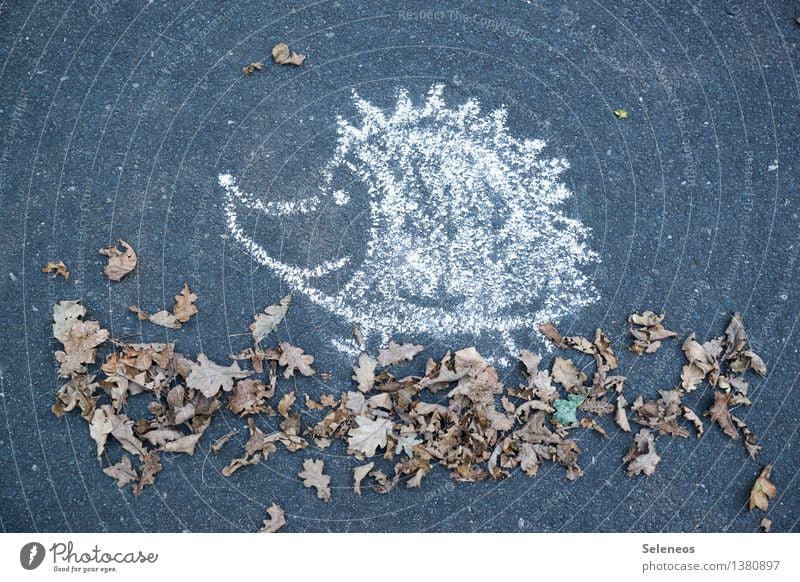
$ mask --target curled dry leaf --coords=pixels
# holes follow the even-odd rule
[[[772,520],[766,517],[763,517],[760,523],[760,527],[762,528],[765,533],[767,533],[771,530],[772,524]]]
[[[769,506],[769,499],[774,498],[777,494],[777,487],[770,481],[772,464],[768,464],[762,470],[755,482],[751,490],[749,501],[749,508],[751,512],[755,507],[763,511],[767,511]]]
[[[60,260],[56,262],[51,261],[46,263],[42,266],[41,271],[45,273],[54,273],[63,277],[65,281],[69,280],[70,274],[67,267],[63,261]]]
[[[386,367],[394,365],[405,360],[410,361],[420,352],[424,349],[424,346],[408,343],[398,344],[391,340],[387,347],[379,350],[377,361],[381,367]]]
[[[250,325],[254,341],[258,343],[266,337],[270,333],[276,330],[288,311],[292,298],[291,293],[282,298],[277,304],[266,307],[263,313],[257,314],[254,323]]]
[[[655,438],[648,428],[642,428],[638,434],[634,437],[634,444],[623,459],[624,462],[628,462],[627,472],[629,476],[642,474],[651,475],[655,472],[656,467],[661,458],[656,452],[655,445]]]
[[[353,369],[352,379],[356,381],[358,385],[358,389],[362,392],[367,393],[374,387],[375,381],[375,370],[378,364],[376,360],[372,358],[365,353],[361,353],[357,362]]]
[[[272,48],[272,55],[276,63],[283,66],[285,64],[298,66],[302,65],[306,57],[305,55],[298,54],[294,52],[290,52],[288,45],[285,43],[279,43]]]
[[[327,502],[331,500],[330,480],[330,476],[324,474],[324,461],[318,460],[306,459],[303,463],[304,470],[297,474],[303,481],[303,485],[307,488],[313,487],[317,493],[317,497],[322,500]]]
[[[618,426],[625,432],[631,432],[630,426],[625,409],[627,402],[621,393],[617,398],[615,420]]]
[[[566,347],[565,343],[563,338],[556,328],[552,322],[546,322],[539,325],[538,328],[539,332],[543,334],[559,347],[562,348]]]
[[[119,281],[135,268],[138,260],[135,252],[131,246],[125,241],[120,239],[116,242],[124,248],[121,252],[116,244],[104,249],[99,249],[99,253],[108,257],[108,262],[103,271],[109,279],[113,281]]]
[[[154,484],[155,480],[155,475],[162,470],[162,466],[160,463],[160,458],[157,452],[153,451],[142,456],[142,462],[140,466],[141,474],[138,482],[133,487],[133,493],[138,496],[142,491],[144,487]]]
[[[731,419],[738,429],[741,430],[744,437],[744,445],[750,457],[754,459],[762,447],[756,444],[756,436],[749,428],[746,423],[734,415],[731,414]]]
[[[261,413],[267,413],[272,409],[264,403],[265,399],[270,398],[274,393],[274,388],[266,385],[263,381],[259,380],[244,379],[239,381],[235,384],[232,392],[228,400],[228,409],[234,413],[243,416]]]
[[[631,347],[631,351],[638,354],[649,353],[653,353],[660,348],[662,340],[678,336],[677,333],[666,329],[662,324],[665,314],[658,315],[651,311],[644,311],[642,314],[636,313],[630,315],[628,321],[635,326],[629,329],[631,336],[635,339]]]
[[[263,521],[262,526],[257,533],[275,533],[287,523],[283,509],[274,503],[266,510],[269,517]]]
[[[211,452],[215,455],[219,454],[223,446],[234,436],[238,433],[238,429],[232,429],[232,430],[218,438],[211,446]]]
[[[242,68],[242,73],[247,76],[252,75],[255,71],[259,71],[263,70],[263,64],[260,62],[252,62]]]
[[[714,403],[710,408],[707,413],[712,422],[716,422],[722,428],[726,435],[735,440],[739,438],[738,432],[733,423],[729,409],[732,399],[732,394],[717,391],[714,394],[715,399]]]
[[[136,306],[129,306],[129,311],[136,314],[139,320],[144,321],[149,321],[154,324],[163,327],[171,329],[181,329],[181,324],[173,313],[163,310],[150,314]]]
[[[311,366],[314,360],[313,356],[304,354],[304,350],[300,348],[293,346],[287,342],[281,342],[279,346],[281,354],[278,364],[286,367],[283,374],[284,378],[290,378],[294,376],[295,371],[299,371],[304,376],[312,376],[315,372]]]
[[[367,475],[374,467],[374,462],[370,462],[366,464],[353,468],[354,486],[354,491],[356,495],[361,495],[361,483]]]
[[[197,362],[191,364],[191,371],[186,379],[186,383],[189,388],[196,389],[207,398],[215,396],[221,389],[226,392],[232,391],[234,380],[248,377],[250,372],[242,371],[236,362],[230,366],[225,367],[210,361],[206,355],[201,353],[197,358]]]

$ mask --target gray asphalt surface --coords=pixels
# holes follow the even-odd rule
[[[798,2],[785,1],[573,1],[568,9],[551,2],[456,3],[420,2],[127,2],[78,0],[0,4],[0,179],[3,207],[0,232],[0,381],[0,527],[7,531],[255,531],[272,501],[286,509],[291,531],[756,531],[762,514],[746,510],[748,490],[763,465],[771,461],[779,494],[768,510],[775,532],[800,530],[798,375],[799,177]],[[402,88],[419,104],[433,83],[443,83],[448,104],[478,99],[486,111],[505,104],[514,135],[546,140],[548,153],[571,161],[563,179],[574,194],[563,210],[592,228],[592,246],[603,259],[592,273],[600,300],[560,322],[565,332],[590,334],[601,325],[625,353],[627,314],[638,309],[665,310],[669,328],[706,338],[721,334],[733,310],[742,313],[754,347],[770,367],[768,378],[753,380],[753,407],[740,412],[764,448],[756,461],[714,426],[700,439],[658,439],[662,461],[652,478],[626,478],[620,461],[632,438],[608,424],[609,439],[578,431],[585,476],[569,483],[558,466],[546,466],[534,480],[517,473],[506,481],[455,485],[440,467],[417,489],[356,496],[349,490],[353,462],[339,446],[307,454],[282,454],[225,480],[218,472],[244,443],[243,432],[217,458],[208,454],[213,439],[244,423],[227,413],[218,417],[193,458],[167,456],[155,486],[135,498],[102,474],[84,423],[75,414],[59,420],[49,412],[58,385],[50,325],[52,304],[77,297],[115,336],[134,341],[175,341],[186,355],[203,351],[218,362],[247,346],[252,315],[290,289],[228,238],[217,174],[231,172],[248,185],[266,185],[290,198],[313,192],[336,143],[335,117],[355,118],[351,89],[382,108],[390,108]],[[320,222],[287,220],[260,226],[271,251],[294,264],[313,264],[333,251],[357,257],[365,245],[364,215],[357,202],[344,213],[330,207]],[[313,395],[349,387],[349,360],[330,346],[330,338],[349,335],[350,325],[298,296],[277,336],[304,347],[334,379],[299,380],[296,389]],[[682,358],[677,340],[646,360],[624,353],[621,367],[631,380],[629,399],[677,384]],[[126,307],[167,308],[185,280],[200,297],[200,316],[176,332],[139,323]],[[120,237],[139,252],[140,267],[120,284],[108,284],[97,249]],[[323,504],[295,478],[305,456],[324,459],[334,482],[333,501]],[[271,47],[282,40],[309,57],[302,68],[268,66],[266,71],[244,78],[239,69],[251,61],[268,61]],[[470,344],[492,355],[498,338],[484,337],[404,337],[426,344],[425,357]],[[63,259],[73,273],[67,284],[38,272],[44,261]],[[689,399],[705,411],[712,394],[706,386]],[[540,349],[532,330],[517,333],[518,344]],[[511,386],[522,380],[518,369],[506,369],[503,378]],[[630,112],[624,121],[611,114],[618,107]]]

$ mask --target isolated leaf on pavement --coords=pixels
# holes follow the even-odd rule
[[[176,303],[173,308],[172,312],[176,320],[182,323],[188,322],[190,318],[198,313],[198,308],[193,304],[197,301],[198,296],[190,291],[188,284],[184,283],[182,290],[175,298]]]
[[[268,306],[263,313],[257,314],[254,323],[250,325],[254,341],[258,343],[266,337],[270,333],[276,330],[278,326],[285,316],[292,300],[291,293],[280,300],[278,304]]]
[[[242,73],[247,76],[249,76],[257,70],[259,71],[263,70],[263,64],[260,62],[252,62],[242,68]]]
[[[220,389],[226,392],[232,391],[234,380],[248,377],[250,372],[242,371],[236,362],[227,367],[219,365],[209,360],[207,356],[201,353],[197,358],[197,362],[191,364],[191,371],[186,380],[187,386],[201,392],[207,399],[216,395]]]
[[[318,460],[306,459],[303,463],[304,470],[297,474],[303,481],[303,485],[307,488],[313,487],[317,493],[317,497],[324,501],[328,502],[331,498],[330,481],[330,476],[323,474],[324,466],[324,461]]]
[[[751,490],[749,501],[749,507],[750,511],[756,507],[763,511],[767,511],[769,506],[769,499],[774,498],[777,494],[777,488],[770,480],[772,464],[768,464],[762,470],[759,476],[756,480]]]
[[[116,242],[124,248],[121,252],[116,244],[104,249],[99,249],[99,253],[108,257],[108,262],[103,271],[109,279],[113,281],[119,281],[134,269],[137,264],[137,257],[135,252],[131,246],[125,241],[120,239]]]
[[[266,510],[269,517],[263,521],[262,526],[258,531],[258,533],[275,533],[287,523],[283,509],[274,503]]]
[[[290,52],[288,45],[284,43],[279,43],[272,48],[272,55],[276,63],[280,65],[288,64],[298,66],[302,65],[306,57],[305,55],[301,55],[294,52]]]
[[[60,260],[56,262],[49,261],[42,266],[41,271],[45,273],[54,273],[63,277],[65,281],[69,281],[70,273],[67,268],[67,267],[63,261]]]

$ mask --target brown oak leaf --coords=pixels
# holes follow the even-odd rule
[[[279,346],[281,354],[279,361],[279,365],[286,366],[283,374],[284,378],[290,378],[294,376],[295,371],[299,371],[304,376],[312,376],[315,372],[311,366],[314,360],[313,356],[305,354],[303,349],[293,346],[287,342],[281,342]]]
[[[103,271],[109,279],[113,281],[119,281],[135,268],[138,260],[135,252],[131,246],[123,240],[120,239],[116,242],[124,248],[121,252],[116,244],[104,249],[99,249],[99,253],[108,257],[108,262]]]
[[[755,482],[751,490],[749,501],[749,507],[750,511],[756,507],[763,511],[767,511],[769,506],[769,499],[774,498],[777,494],[777,488],[770,480],[772,464],[768,464],[762,470]]]
[[[262,526],[259,530],[259,533],[275,533],[287,523],[283,509],[274,503],[266,510],[269,517],[263,521]]]
[[[394,365],[405,360],[410,361],[420,352],[424,349],[424,346],[408,343],[399,344],[391,340],[387,347],[379,350],[378,356],[377,360],[381,367],[386,367]]]
[[[303,485],[307,488],[313,487],[317,493],[317,497],[322,500],[327,502],[331,500],[330,480],[330,476],[324,474],[324,461],[318,460],[306,459],[303,463],[304,470],[297,474],[303,481]]]
[[[236,362],[227,367],[219,365],[209,360],[207,356],[201,353],[197,358],[197,362],[192,362],[191,371],[186,379],[187,386],[201,392],[207,399],[216,395],[221,389],[227,393],[233,389],[233,380],[247,378],[251,372],[241,370]]]

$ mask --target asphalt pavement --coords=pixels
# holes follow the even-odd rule
[[[779,533],[800,530],[800,405],[800,307],[799,26],[800,6],[789,0],[549,2],[188,2],[58,0],[0,5],[0,189],[3,207],[0,226],[0,527],[5,531],[255,531],[273,501],[287,510],[287,531],[728,531],[755,532],[765,514]],[[332,375],[279,383],[279,394],[294,389],[312,396],[351,389],[352,357],[340,350],[353,329],[347,313],[368,310],[379,342],[383,324],[393,324],[393,337],[426,345],[420,357],[401,371],[421,372],[426,358],[472,344],[496,362],[507,385],[523,381],[520,368],[502,363],[512,346],[547,352],[533,325],[517,324],[499,334],[491,297],[511,297],[508,287],[487,292],[486,315],[468,330],[458,324],[482,309],[451,294],[417,296],[402,276],[394,276],[393,292],[347,287],[368,261],[377,223],[370,213],[370,172],[383,151],[380,130],[348,166],[334,163],[343,123],[388,122],[402,94],[420,112],[435,86],[443,87],[433,113],[473,102],[484,116],[503,108],[502,130],[511,140],[543,140],[542,156],[568,162],[559,179],[570,195],[556,208],[586,236],[586,248],[566,255],[521,254],[512,258],[558,272],[586,260],[568,274],[582,300],[560,306],[559,327],[566,333],[592,334],[600,326],[611,336],[629,382],[628,400],[679,383],[682,338],[692,332],[704,340],[721,334],[733,312],[741,312],[753,346],[769,367],[766,378],[752,377],[751,406],[739,411],[763,447],[755,460],[708,421],[703,438],[659,438],[660,465],[652,477],[626,477],[622,459],[632,439],[609,422],[607,439],[589,430],[576,430],[584,476],[570,483],[558,465],[546,465],[534,479],[517,472],[507,480],[455,484],[440,466],[417,488],[355,496],[351,489],[352,460],[339,445],[302,454],[279,454],[226,480],[219,472],[246,440],[242,430],[220,457],[209,453],[214,439],[245,423],[226,412],[217,418],[193,457],[165,455],[156,484],[137,498],[102,474],[85,423],[75,414],[58,419],[49,411],[59,384],[51,334],[52,304],[78,298],[116,339],[173,342],[188,356],[203,352],[219,362],[247,347],[253,314],[293,290],[295,300],[277,335],[316,356],[315,367]],[[629,354],[626,317],[642,308],[667,313],[666,325],[682,334],[651,356]],[[126,308],[167,309],[185,281],[199,297],[200,314],[178,331],[138,321]],[[107,281],[98,249],[121,237],[139,252],[139,267],[119,284]],[[295,477],[307,456],[324,459],[334,487],[331,503],[323,503]],[[767,514],[747,510],[748,489],[767,462],[779,491]],[[549,296],[543,291],[503,307],[502,317],[530,322]],[[409,320],[419,299],[437,315],[453,314],[452,334],[424,318]],[[275,65],[270,50],[279,41],[307,57],[302,66]],[[291,275],[345,257],[347,265],[319,281]],[[435,216],[448,233],[472,223],[454,209]],[[68,282],[39,272],[43,263],[60,258],[72,272]],[[218,178],[228,173],[249,197],[233,204]],[[713,392],[705,385],[687,400],[700,411],[707,409]],[[434,264],[440,244],[426,241],[418,260]],[[514,157],[517,148],[495,139],[496,151]],[[247,77],[241,67],[260,60],[265,68]],[[230,213],[233,207],[247,237],[237,236]],[[283,203],[259,214],[256,200]],[[449,273],[443,267],[435,284],[447,288]]]

